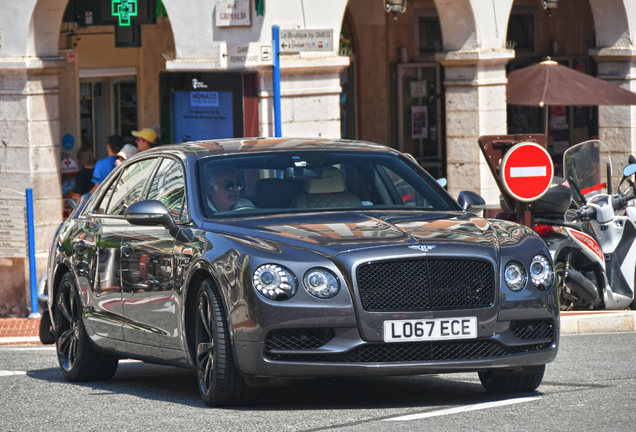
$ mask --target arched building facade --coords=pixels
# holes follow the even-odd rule
[[[270,66],[256,64],[230,69],[225,59],[231,47],[271,42],[271,26],[277,24],[283,30],[332,29],[334,50],[282,54],[282,135],[356,138],[382,143],[413,154],[435,176],[448,178],[448,189],[455,197],[460,190],[473,190],[483,195],[489,204],[497,204],[499,193],[476,143],[480,135],[543,131],[542,115],[537,110],[506,105],[507,72],[542,60],[545,56],[634,91],[636,7],[630,0],[560,0],[549,17],[540,0],[406,0],[406,12],[394,18],[385,12],[383,0],[233,0],[249,14],[250,24],[219,25],[217,6],[231,1],[189,0],[25,0],[7,4],[0,18],[0,189],[0,212],[22,206],[23,198],[5,190],[21,191],[32,186],[35,198],[36,252],[38,275],[44,273],[50,241],[62,217],[63,155],[73,158],[80,147],[89,146],[100,158],[105,155],[105,138],[112,133],[127,135],[134,129],[159,126],[165,143],[179,140],[170,124],[170,112],[163,109],[166,97],[165,77],[174,74],[203,74],[233,72],[242,73],[243,135],[273,136],[272,79]],[[551,150],[555,158],[568,146],[588,137],[595,129],[589,124],[597,121],[598,135],[616,153],[632,153],[636,144],[636,112],[634,107],[604,107],[585,109],[570,107],[551,112],[562,128],[552,130]],[[22,252],[12,254],[0,248],[0,315],[19,315],[27,312],[28,261]],[[122,25],[122,8],[136,5],[130,26]]]

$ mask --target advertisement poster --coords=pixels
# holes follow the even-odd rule
[[[411,117],[412,129],[411,138],[428,138],[428,125],[427,106],[412,106],[411,109]]]
[[[234,135],[232,101],[232,92],[184,91],[174,91],[174,98],[175,142],[181,142],[212,139],[232,138]]]

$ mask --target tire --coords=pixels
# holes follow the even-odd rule
[[[69,381],[74,382],[109,380],[115,374],[118,364],[118,358],[100,353],[93,348],[91,344],[82,320],[82,306],[72,273],[66,273],[62,279],[59,286],[55,302],[56,344],[58,359],[63,376]]]
[[[43,313],[41,318],[39,332],[39,337],[42,344],[47,345],[54,344],[56,340],[54,335],[52,331],[51,320],[50,314],[48,310]]]
[[[483,387],[489,392],[498,393],[532,392],[538,388],[542,381],[545,370],[545,365],[533,369],[532,373],[506,374],[494,374],[493,371],[479,372],[479,377]]]
[[[201,283],[197,296],[197,304],[195,334],[197,374],[198,386],[203,400],[206,405],[212,407],[237,406],[252,403],[256,396],[256,389],[248,387],[235,366],[227,321],[225,317],[221,298],[212,280],[208,278]]]

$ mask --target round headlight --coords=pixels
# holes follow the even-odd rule
[[[333,297],[338,293],[340,286],[339,282],[336,276],[332,274],[329,270],[322,268],[314,268],[307,271],[304,276],[303,281],[305,289],[312,295],[321,299],[325,299]]]
[[[542,255],[536,255],[531,262],[529,271],[532,282],[538,289],[546,290],[550,288],[554,280],[554,270],[551,261]]]
[[[525,287],[527,279],[526,271],[522,264],[516,261],[510,261],[506,266],[504,273],[504,278],[507,285],[512,291],[519,291]]]
[[[266,298],[274,300],[285,300],[290,298],[295,294],[297,285],[295,276],[288,270],[276,264],[265,264],[256,269],[253,276],[253,284],[257,291]]]

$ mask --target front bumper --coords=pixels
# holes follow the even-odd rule
[[[362,340],[357,328],[283,329],[270,331],[264,342],[236,341],[236,355],[241,372],[246,376],[289,378],[368,374],[416,374],[478,371],[495,368],[513,368],[546,364],[555,359],[558,350],[559,328],[557,319],[544,318],[507,322],[497,322],[494,336],[463,340],[397,343],[369,342]]]

